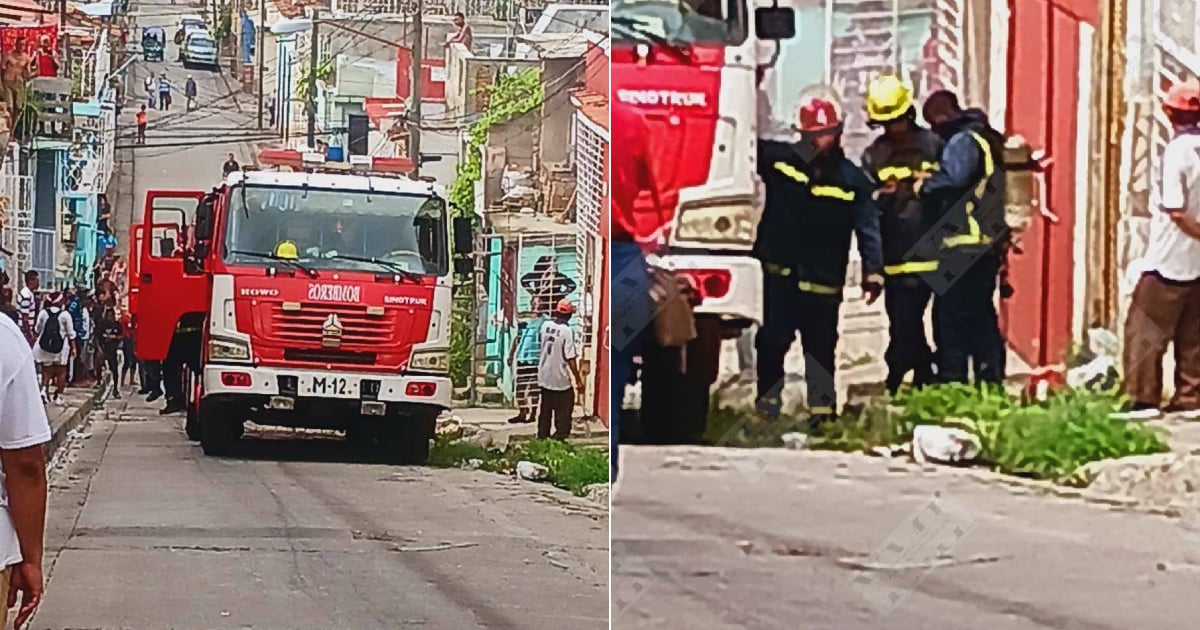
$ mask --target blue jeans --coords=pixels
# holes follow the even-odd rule
[[[611,461],[610,479],[615,481],[618,473],[619,421],[626,386],[630,377],[634,357],[639,354],[646,329],[651,325],[653,313],[649,295],[650,281],[644,256],[639,246],[631,242],[613,241],[611,245],[610,266],[610,287],[612,320],[610,337],[611,379],[610,425]]]

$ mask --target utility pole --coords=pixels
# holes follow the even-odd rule
[[[264,128],[265,71],[265,35],[264,35],[266,19],[266,4],[267,0],[258,0],[260,11],[260,20],[257,26],[257,33],[256,54],[258,65],[258,128],[261,132]]]
[[[423,20],[424,0],[416,0],[416,9],[412,22],[414,32],[411,58],[412,66],[411,110],[407,114],[407,123],[409,130],[409,154],[414,163],[412,178],[417,180],[420,170],[420,141],[421,133],[420,126],[423,52]]]
[[[316,146],[315,138],[317,77],[319,34],[319,10],[314,6],[312,12],[312,28],[311,32],[310,53],[309,86],[307,104],[308,113],[307,126],[307,134],[308,146],[310,150],[315,150]]]

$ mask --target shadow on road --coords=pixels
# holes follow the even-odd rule
[[[348,443],[343,437],[332,435],[310,435],[281,431],[262,432],[247,428],[246,433],[229,455],[214,458],[227,460],[370,464],[401,466],[391,462],[379,448]]]

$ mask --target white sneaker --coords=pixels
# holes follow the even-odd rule
[[[1129,421],[1146,421],[1159,419],[1163,417],[1162,410],[1155,408],[1150,408],[1121,412],[1117,412],[1109,415],[1109,419]]]
[[[64,398],[60,395],[55,395],[53,400],[54,404],[62,406],[66,404]]]
[[[49,395],[45,389],[43,388],[40,392],[41,399],[44,404],[50,404],[50,399]]]

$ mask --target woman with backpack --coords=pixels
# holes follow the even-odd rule
[[[76,354],[75,343],[76,333],[72,317],[63,306],[63,298],[62,293],[56,292],[50,295],[45,306],[38,315],[35,326],[36,344],[34,348],[35,361],[42,367],[43,379],[43,397],[48,403],[50,390],[53,388],[53,402],[59,405],[66,404],[62,396],[66,386],[67,366]]]

